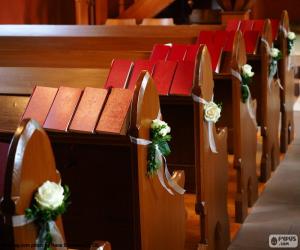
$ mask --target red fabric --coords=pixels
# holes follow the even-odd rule
[[[133,65],[133,63],[131,60],[121,59],[114,59],[111,66],[105,85],[104,84],[105,88],[115,87],[116,88],[126,88],[127,83],[129,78],[129,75]]]
[[[252,21],[254,20],[244,20],[241,22],[240,29],[242,33],[245,33],[247,31],[251,31],[253,27],[254,22]]]
[[[213,43],[214,35],[214,31],[201,31],[199,34],[198,39],[197,37],[197,42],[195,43],[200,44],[211,44]]]
[[[153,61],[145,60],[136,60],[134,64],[133,69],[131,73],[130,79],[127,88],[131,90],[134,90],[136,83],[141,72],[141,71],[146,70],[152,75],[154,68],[154,63]]]
[[[188,46],[186,54],[184,60],[186,61],[190,61],[194,62],[196,61],[196,57],[200,47],[201,46],[197,44],[195,45],[190,45]]]
[[[260,33],[264,32],[263,31],[264,26],[265,22],[265,20],[254,20],[254,22],[252,30],[254,31],[258,31]]]
[[[167,60],[175,61],[179,60],[183,60],[185,56],[188,46],[189,45],[178,44],[174,44],[171,48],[169,53],[167,57]]]
[[[192,61],[179,61],[177,65],[177,66],[174,77],[171,87],[170,92],[171,95],[190,95],[192,90],[194,77],[194,73],[195,63]]]
[[[246,52],[249,54],[253,54],[256,50],[258,44],[259,32],[257,31],[248,31],[244,33],[244,37],[246,49]]]
[[[159,44],[155,44],[152,50],[152,52],[150,58],[150,60],[155,61],[162,60],[166,60],[167,57],[171,49],[170,46]]]
[[[236,19],[231,19],[233,20],[230,20],[227,22],[226,31],[237,31],[239,29],[241,21]]]
[[[173,61],[157,61],[154,71],[153,76],[154,81],[157,87],[159,94],[164,95],[168,95],[174,75],[177,64],[177,62]]]
[[[236,32],[234,31],[230,31],[232,32],[227,32],[227,39],[226,43],[224,47],[224,51],[228,51],[231,52],[233,48],[234,39],[235,35]]]
[[[276,19],[272,19],[271,21],[272,31],[273,41],[277,39],[277,36],[278,34],[280,21]]]

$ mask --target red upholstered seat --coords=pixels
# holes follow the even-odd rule
[[[168,95],[174,75],[176,69],[177,63],[176,61],[157,61],[155,65],[154,71],[152,75],[157,88],[160,95]]]
[[[235,19],[231,19],[233,20],[228,20],[226,28],[226,31],[237,31],[239,29],[241,22],[242,21]]]
[[[128,79],[133,65],[133,63],[131,60],[119,59],[114,59],[111,66],[110,71],[105,84],[105,88],[115,87],[116,88],[126,88]]]
[[[177,66],[174,77],[171,87],[170,92],[171,95],[190,95],[193,86],[194,72],[195,65],[194,61],[178,61]]]
[[[179,44],[175,44],[170,47],[170,51],[167,57],[167,60],[171,60],[175,61],[179,60],[183,60],[185,56],[188,46],[189,45]]]
[[[129,82],[127,86],[128,89],[133,90],[134,90],[135,86],[135,85],[140,74],[143,70],[147,70],[150,74],[152,74],[154,69],[154,62],[149,60],[136,60],[134,63],[134,64],[130,77]]]
[[[258,44],[259,34],[259,32],[257,31],[248,31],[244,33],[244,37],[245,41],[246,51],[248,54],[252,54],[256,52]]]
[[[171,47],[167,45],[159,44],[157,44],[153,46],[152,52],[150,56],[150,60],[155,61],[162,60],[166,60],[171,49]]]
[[[251,31],[253,27],[254,22],[252,21],[254,20],[244,20],[242,21],[241,22],[240,26],[239,30],[240,29],[242,33],[245,33],[247,31]]]
[[[226,45],[228,38],[229,32],[223,30],[219,30],[215,32],[214,37],[214,41],[213,39],[214,45],[214,47],[224,47]]]

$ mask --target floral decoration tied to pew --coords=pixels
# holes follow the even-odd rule
[[[64,246],[62,237],[60,232],[55,223],[57,217],[65,213],[67,209],[70,204],[70,191],[68,186],[55,183],[56,182],[46,181],[40,186],[34,196],[31,207],[25,210],[25,216],[28,221],[33,221],[37,224],[39,228],[39,232],[38,237],[36,241],[36,245],[38,249],[43,248],[41,249],[48,250],[52,248],[50,247],[54,244],[58,247]]]

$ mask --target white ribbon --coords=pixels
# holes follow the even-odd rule
[[[286,28],[282,25],[279,26],[279,30],[281,30],[284,34],[285,38],[286,37],[288,36],[288,32]]]
[[[256,117],[250,102],[251,100],[252,99],[250,90],[247,84],[243,84],[243,86],[247,89],[248,93],[248,97],[246,102],[246,106],[249,114],[250,116],[253,120],[257,118]],[[231,70],[231,74],[235,77],[242,83],[242,78],[240,73],[232,69]]]
[[[64,247],[64,243],[63,238],[59,230],[54,221],[49,221],[51,222],[48,222],[50,234],[52,238],[52,244],[58,249],[65,250],[68,248]],[[12,216],[12,221],[13,227],[19,227],[24,226],[33,222],[35,221],[33,219],[29,220],[24,216],[26,215],[15,215],[17,216]],[[36,250],[44,249],[44,243],[42,240],[44,237],[46,233],[46,228],[41,228],[37,239],[36,240]]]
[[[184,194],[186,190],[179,186],[172,178],[167,166],[167,162],[165,157],[163,155],[159,149],[158,145],[155,145],[155,160],[159,165],[160,166],[158,169],[157,174],[160,182],[163,187],[172,195],[174,195],[174,194],[171,189],[167,187],[164,180],[163,173],[163,166],[165,167],[164,172],[165,172],[165,176],[168,184],[174,191],[180,194]],[[152,142],[152,141],[144,139],[138,138],[137,138],[130,136],[130,141],[135,144],[140,145],[147,146],[153,143]]]
[[[208,134],[209,144],[210,148],[213,153],[218,153],[216,147],[213,131],[213,122],[209,121],[207,121],[208,125]],[[203,104],[208,104],[208,102],[202,98],[193,94],[192,93],[192,98],[195,102]],[[212,100],[213,102],[213,98],[212,96]]]
[[[277,74],[277,81],[276,81],[279,87],[283,90],[283,88],[280,82],[280,80],[278,74],[278,62],[276,61],[274,61],[276,64],[275,68],[274,68],[271,73],[269,69],[269,73],[268,84],[270,90],[271,88],[271,84],[273,79],[276,74]],[[261,40],[266,46],[268,54],[272,57],[270,51],[271,53],[271,49],[268,42],[263,38],[261,38]],[[272,59],[271,59],[272,61],[274,60]]]

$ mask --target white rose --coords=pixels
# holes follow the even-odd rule
[[[296,34],[293,32],[288,32],[287,36],[289,40],[295,40],[296,38]]]
[[[204,105],[204,107],[205,115],[204,113],[206,122],[211,122],[216,123],[220,117],[221,115],[221,110],[218,105],[217,106],[214,102],[210,102]]]
[[[35,199],[38,204],[41,208],[50,209],[54,210],[55,209],[59,207],[63,202],[64,198],[64,190],[62,186],[61,185],[54,182],[46,181],[43,185],[39,187],[37,192],[35,195]]]
[[[169,126],[166,126],[160,130],[159,133],[160,135],[165,136],[169,133],[170,133],[171,129]]]
[[[271,48],[270,53],[273,58],[279,57],[278,56],[280,52],[280,50],[276,48]]]
[[[158,128],[164,125],[168,126],[167,125],[167,123],[159,119],[156,119],[152,121],[151,128],[153,129]]]
[[[252,77],[254,76],[254,72],[252,70],[252,66],[248,64],[246,64],[242,66],[242,71],[245,76]]]

